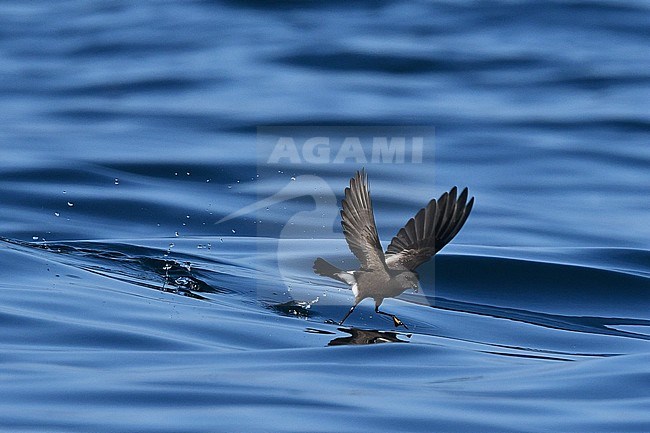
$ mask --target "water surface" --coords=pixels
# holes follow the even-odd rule
[[[645,2],[374,2],[292,2],[277,6],[251,1],[98,3],[83,0],[64,2],[4,2],[0,14],[0,296],[0,428],[11,432],[131,431],[136,432],[309,431],[647,432],[650,428],[650,304],[649,193],[650,85],[648,45],[650,10]],[[364,302],[342,327],[327,322],[340,319],[353,301],[349,289],[311,273],[311,261],[319,255],[343,266],[357,266],[338,227],[337,208],[350,177],[363,164],[368,169],[379,232],[385,244],[420,207],[454,185],[469,187],[477,202],[465,229],[437,258],[420,269],[424,291],[384,301],[384,309],[399,315],[410,329],[396,328]],[[422,163],[362,164],[350,158],[341,164],[265,164],[257,127],[283,131],[360,131],[375,127],[427,130]],[[248,206],[283,191],[282,199],[254,209]]]

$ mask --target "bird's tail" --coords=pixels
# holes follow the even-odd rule
[[[343,271],[320,257],[315,260],[313,267],[314,272],[319,275],[328,277],[336,279],[341,279],[336,275],[343,272]]]
[[[354,284],[355,280],[354,276],[349,272],[344,271],[340,269],[320,257],[315,260],[313,267],[314,272],[319,275],[331,278],[351,285]]]

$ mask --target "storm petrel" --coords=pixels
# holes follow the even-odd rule
[[[343,271],[320,257],[315,260],[313,267],[315,273],[335,279],[351,286],[355,298],[354,304],[339,323],[341,326],[364,298],[373,298],[375,302],[375,312],[392,318],[396,327],[401,326],[407,327],[397,316],[378,310],[385,298],[398,296],[408,289],[419,290],[419,279],[416,268],[426,262],[452,240],[463,226],[472,209],[474,198],[468,199],[468,191],[466,187],[457,197],[457,187],[453,187],[450,191],[442,194],[438,200],[433,199],[401,228],[384,253],[377,232],[365,169],[361,169],[350,181],[350,186],[345,189],[345,197],[342,201],[341,222],[345,238],[351,251],[361,263],[359,270]]]

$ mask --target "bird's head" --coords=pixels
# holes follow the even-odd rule
[[[417,273],[410,271],[403,271],[396,276],[396,278],[404,289],[412,289],[417,293],[419,289],[419,279]]]

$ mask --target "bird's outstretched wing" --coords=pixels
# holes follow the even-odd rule
[[[457,188],[453,187],[449,192],[445,192],[437,201],[433,199],[412,218],[405,225],[392,240],[386,252],[386,262],[389,268],[415,270],[418,266],[427,261],[453,239],[462,227],[470,214],[474,200],[473,196],[468,202],[468,191],[466,187],[457,199]]]
[[[345,189],[345,197],[342,201],[342,209],[341,214],[343,232],[350,249],[360,262],[362,270],[387,272],[385,260],[377,230],[370,196],[366,172],[362,168],[350,181],[350,186]]]

